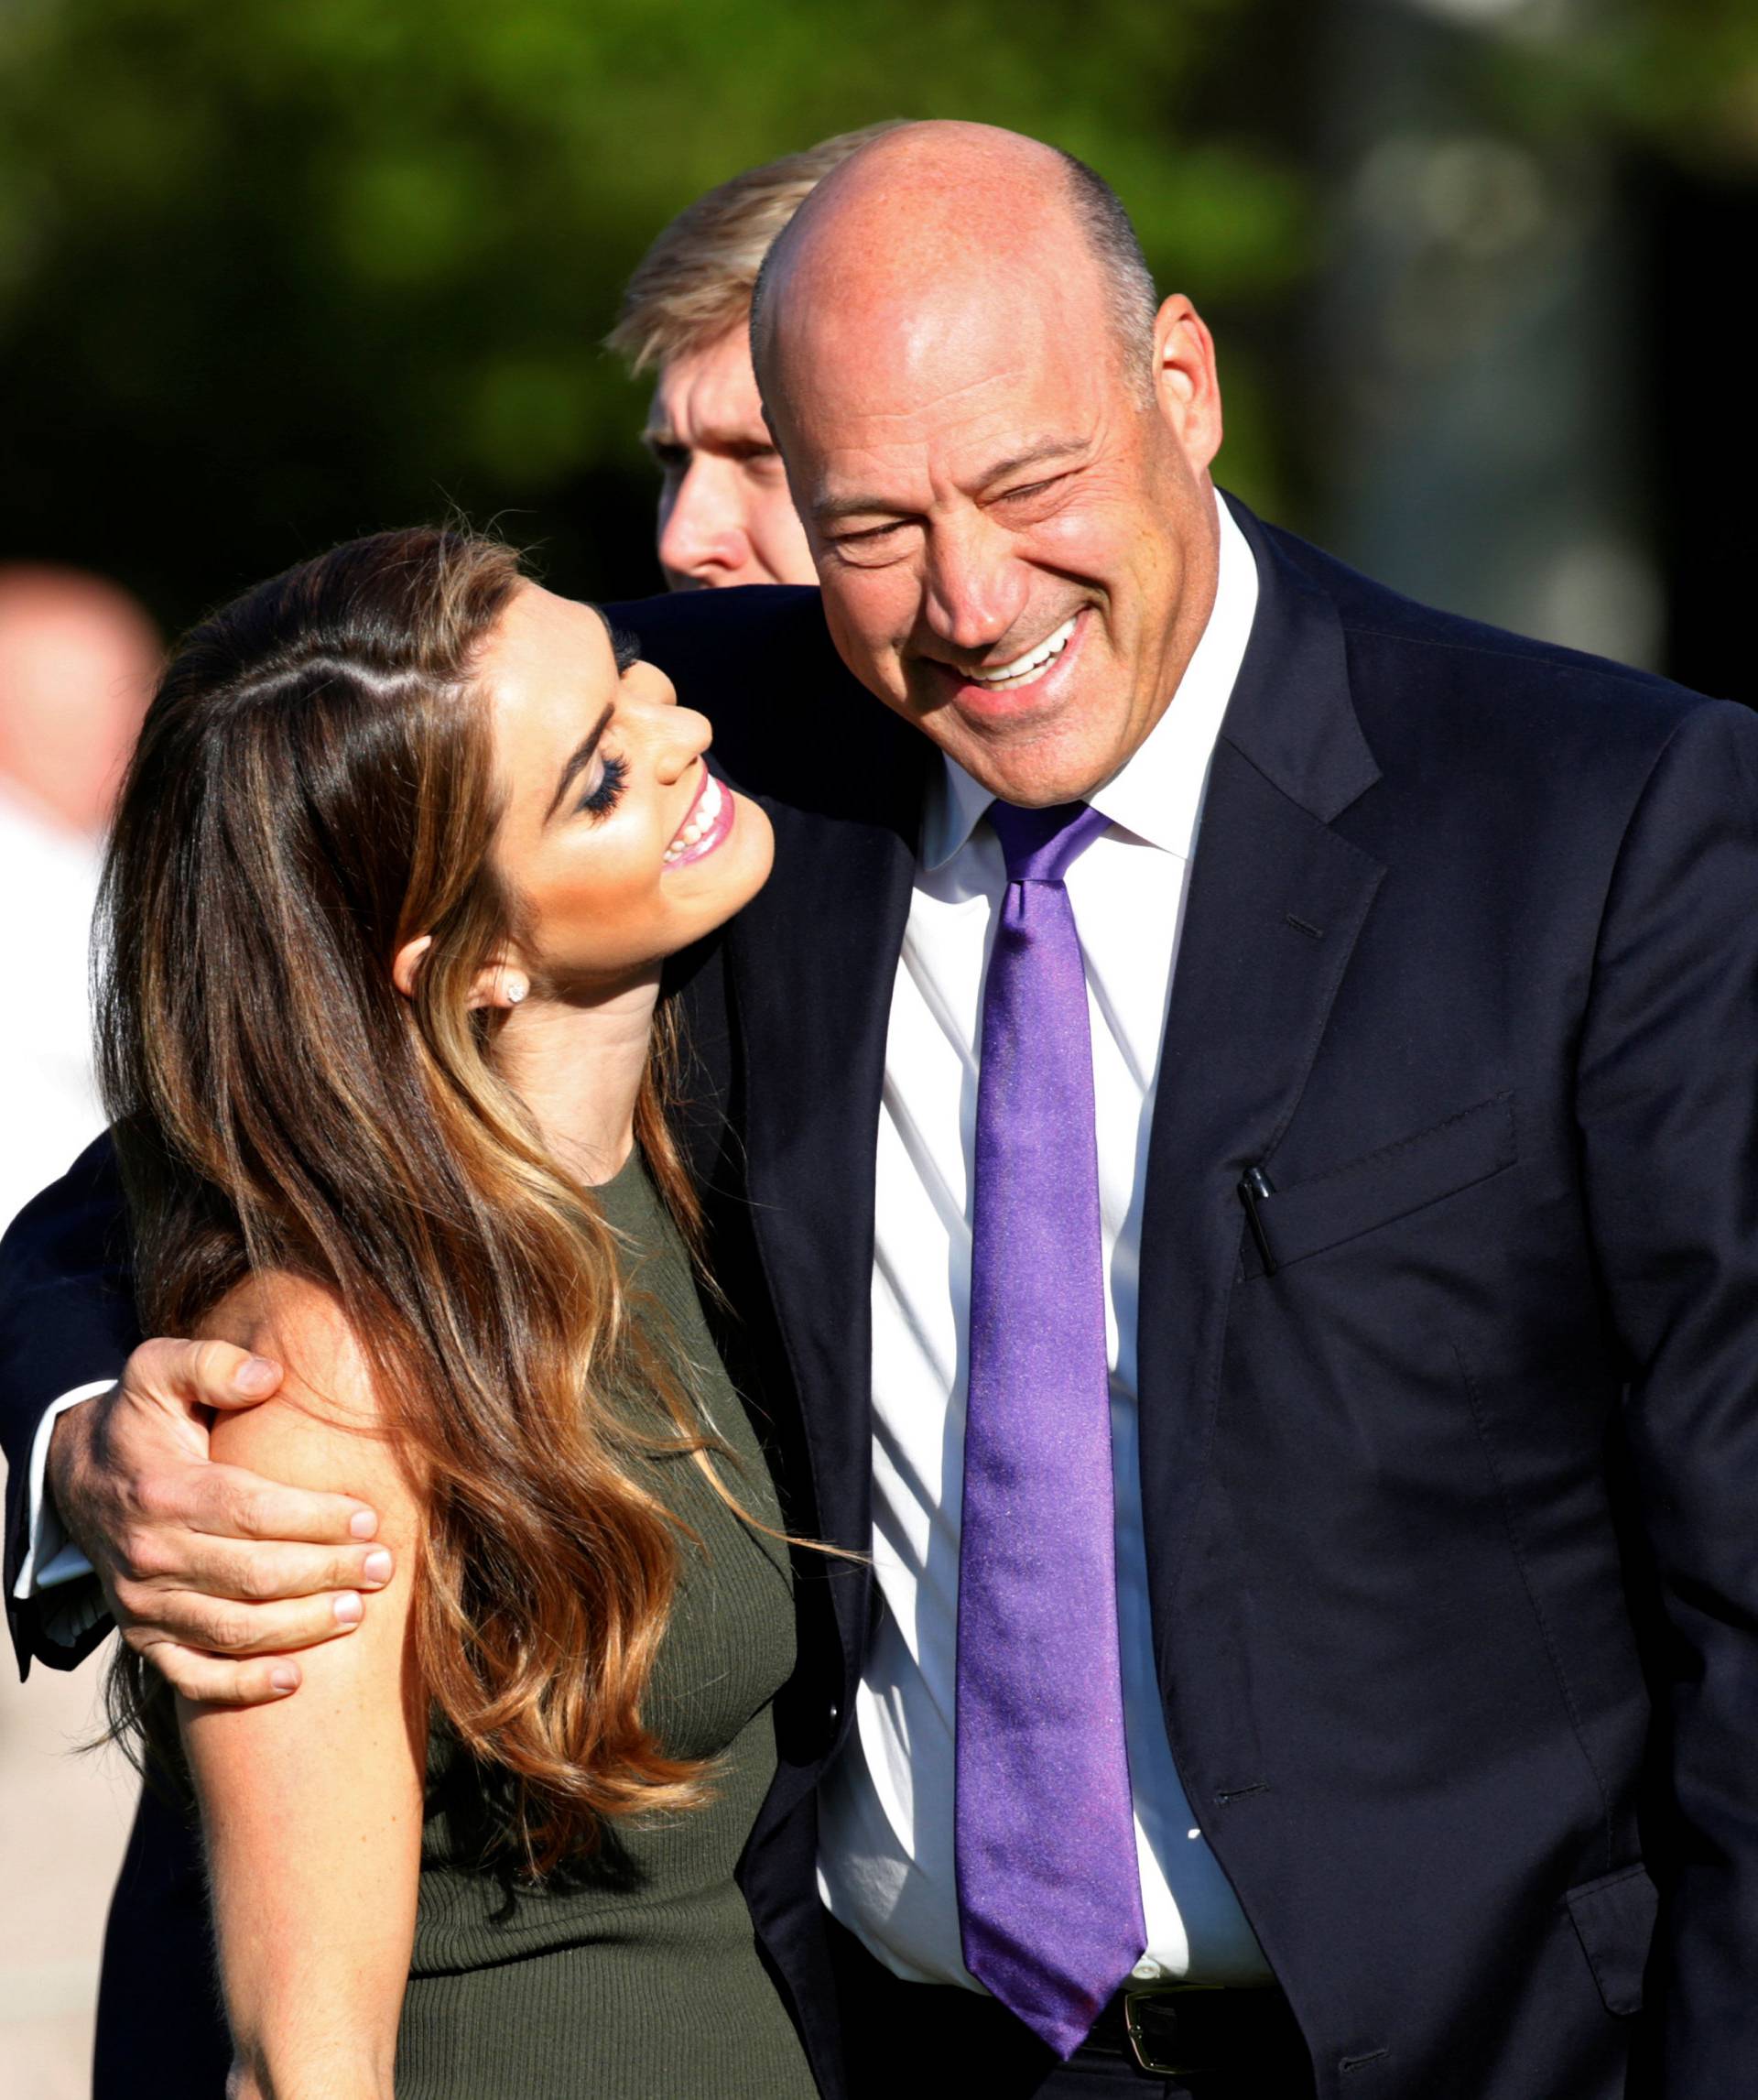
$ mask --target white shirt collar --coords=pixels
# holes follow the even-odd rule
[[[1156,847],[1187,859],[1192,855],[1210,762],[1251,632],[1258,597],[1258,575],[1251,550],[1225,503],[1217,495],[1219,557],[1215,604],[1170,704],[1127,763],[1090,799],[1114,824]],[[921,863],[928,872],[939,868],[966,844],[994,797],[956,762],[943,754],[941,767],[931,771],[922,833]]]

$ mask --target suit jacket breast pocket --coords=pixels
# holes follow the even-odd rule
[[[1641,1863],[1568,1890],[1566,1900],[1572,1921],[1608,2012],[1626,2017],[1643,2008],[1644,1974],[1658,1911],[1658,1891]]]
[[[1504,1170],[1517,1159],[1513,1090],[1509,1090],[1314,1179],[1285,1187],[1242,1185],[1252,1228],[1243,1245],[1245,1277],[1269,1274],[1411,1214]]]

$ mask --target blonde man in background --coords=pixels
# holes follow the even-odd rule
[[[830,137],[806,149],[743,171],[696,200],[660,232],[629,281],[608,346],[627,360],[635,376],[654,371],[657,382],[643,439],[661,472],[657,551],[669,588],[681,591],[751,583],[817,584],[818,579],[763,410],[749,353],[748,327],[753,288],[768,248],[817,183],[866,142],[895,127],[895,119]]]

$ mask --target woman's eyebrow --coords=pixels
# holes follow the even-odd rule
[[[613,699],[603,710],[593,727],[576,748],[563,767],[555,794],[544,818],[546,825],[554,815],[573,782],[591,761],[601,738],[615,710]]]

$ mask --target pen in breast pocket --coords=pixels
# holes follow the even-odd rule
[[[1260,1166],[1253,1166],[1246,1170],[1239,1184],[1238,1192],[1246,1211],[1247,1216],[1262,1261],[1264,1274],[1269,1277],[1276,1272],[1276,1266],[1261,1213],[1261,1205],[1275,1194],[1275,1187]]]

